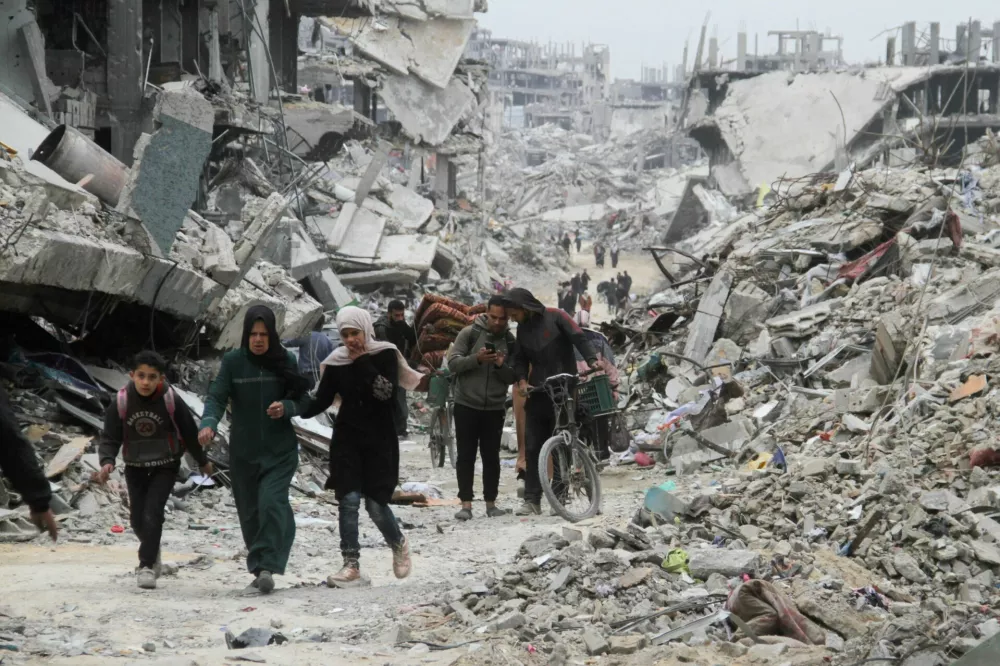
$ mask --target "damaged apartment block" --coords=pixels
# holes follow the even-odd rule
[[[180,348],[197,340],[220,349],[235,345],[241,315],[252,303],[270,303],[277,311],[283,337],[305,334],[325,313],[357,300],[356,293],[449,278],[458,260],[439,235],[458,191],[457,166],[478,168],[483,145],[486,68],[466,58],[466,46],[486,3],[470,0],[412,2],[275,0],[68,0],[9,0],[0,19],[0,55],[11,65],[0,71],[0,200],[17,203],[0,208],[0,310],[41,317],[81,338],[129,317],[148,317],[153,325],[137,329],[132,347],[149,342]],[[478,270],[465,273],[455,288],[475,291],[496,277]]]

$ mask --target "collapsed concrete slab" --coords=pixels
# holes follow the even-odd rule
[[[220,228],[212,224],[208,224],[205,233],[205,237],[202,248],[202,266],[206,273],[215,280],[226,286],[232,285],[240,276],[240,269],[235,260],[234,245],[228,234]]]
[[[48,287],[84,293],[94,292],[141,304],[186,319],[197,319],[225,294],[224,287],[201,273],[170,261],[144,255],[124,245],[51,231],[28,228],[15,246],[16,253],[8,253],[0,263],[0,283],[23,287]],[[5,287],[0,297],[1,309],[43,315],[46,309],[57,308],[56,303],[46,307],[40,294]]]
[[[475,96],[471,89],[458,79],[451,79],[443,88],[436,88],[414,77],[405,75],[389,75],[384,78],[380,98],[401,124],[405,132],[416,141],[438,146],[446,140],[457,123],[475,101]]]
[[[261,304],[267,305],[275,312],[279,334],[283,339],[300,337],[311,331],[323,313],[323,307],[308,295],[303,293],[294,299],[276,297],[262,291],[248,281],[243,281],[228,292],[206,322],[221,331],[214,344],[216,349],[233,349],[241,344],[244,317],[248,309],[254,305]],[[258,282],[263,277],[255,274],[253,282]]]
[[[415,270],[424,273],[430,270],[437,254],[439,240],[437,236],[427,235],[399,235],[383,237],[378,249],[378,265],[389,267]]]
[[[352,217],[350,226],[336,252],[336,256],[357,263],[372,263],[376,258],[386,224],[386,219],[364,208],[360,208]]]
[[[407,285],[416,283],[420,276],[418,271],[407,269],[396,269],[392,268],[372,271],[367,271],[340,275],[339,278],[345,286],[366,287],[379,286],[383,284],[390,284]]]
[[[355,300],[352,294],[332,270],[328,268],[320,272],[307,277],[303,280],[326,310],[334,310],[347,306]]]
[[[252,216],[246,229],[235,249],[235,260],[240,267],[244,275],[255,262],[288,206],[290,200],[278,193],[274,193],[259,206],[248,206],[244,211],[244,215],[251,214]]]
[[[197,196],[203,166],[211,150],[215,112],[211,104],[201,95],[190,89],[161,92],[154,115],[160,127],[150,135],[144,136],[136,145],[131,172],[119,199],[118,208],[122,213],[141,222],[164,256],[168,254],[190,208]]]
[[[476,20],[450,19],[439,18],[427,21],[417,21],[404,18],[390,17],[377,20],[366,18],[329,18],[320,19],[346,37],[365,55],[403,76],[411,74],[438,88],[447,87],[476,25]]]
[[[602,220],[610,212],[607,205],[599,203],[600,204],[587,204],[548,211],[541,216],[542,220],[548,222],[571,223],[578,223]]]
[[[287,269],[292,278],[300,280],[329,268],[329,258],[317,249],[302,224],[296,218],[284,218],[279,221],[275,231],[264,244],[261,256],[271,262]]]
[[[834,163],[838,145],[846,134],[848,145],[889,105],[897,103],[893,90],[901,90],[927,73],[925,67],[865,69],[862,73],[844,72],[802,73],[774,72],[742,80],[729,81],[725,98],[711,116],[694,125],[689,134],[711,155],[730,155],[734,158],[719,163],[737,162],[743,182],[742,194],[781,178],[793,179],[809,174],[821,172]],[[736,180],[731,173],[726,187],[732,192]],[[817,127],[830,128],[825,132],[816,132]]]
[[[389,202],[395,211],[395,216],[407,230],[415,231],[419,229],[428,221],[434,210],[434,202],[418,194],[409,188],[397,185],[389,196]]]

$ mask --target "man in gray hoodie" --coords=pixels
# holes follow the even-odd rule
[[[473,484],[477,450],[482,455],[483,471],[483,492],[489,518],[503,515],[508,512],[496,507],[500,475],[500,447],[506,411],[506,400],[509,386],[514,382],[514,371],[511,364],[514,348],[514,337],[508,330],[505,302],[501,297],[495,296],[489,301],[487,313],[479,316],[473,324],[463,329],[456,339],[448,356],[448,368],[455,375],[454,396],[455,401],[454,414],[458,459],[456,465],[459,495],[463,507],[455,516],[459,521],[472,519]]]

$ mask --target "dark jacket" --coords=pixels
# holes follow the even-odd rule
[[[515,347],[513,335],[508,331],[496,336],[488,330],[486,315],[480,315],[473,324],[462,330],[457,337],[448,356],[448,368],[456,376],[454,387],[454,399],[456,403],[473,409],[485,411],[505,411],[508,388],[514,381],[514,372],[512,362],[512,353]],[[494,363],[480,364],[476,358],[476,353],[488,342],[494,344],[497,350],[506,356],[503,365],[498,368]]]
[[[574,356],[574,346],[589,363],[597,362],[597,355],[579,326],[563,311],[547,307],[542,314],[532,313],[517,329],[517,345],[514,362],[515,377],[517,381],[527,379],[532,386],[539,386],[548,378],[561,373],[576,374],[576,364]],[[531,365],[530,377],[527,371]]]
[[[163,384],[153,395],[147,398],[138,393],[132,381],[127,387],[127,402],[124,422],[119,413],[116,398],[106,411],[102,436],[99,446],[100,465],[114,465],[120,449],[126,466],[156,467],[173,464],[179,461],[186,449],[201,467],[207,464],[208,459],[198,440],[198,428],[191,410],[175,392],[174,397],[175,409],[172,419],[164,399],[166,388]]]
[[[409,359],[417,343],[417,339],[413,327],[403,322],[397,324],[389,321],[388,317],[382,317],[374,323],[374,329],[377,340],[390,342],[395,345],[402,354],[405,359]]]
[[[388,504],[398,483],[399,467],[399,445],[392,414],[395,406],[394,396],[398,380],[398,362],[395,350],[387,349],[373,355],[364,355],[346,366],[329,366],[325,369],[314,399],[303,405],[302,418],[311,418],[327,410],[339,394],[342,401],[336,417],[330,449],[330,474],[326,488],[334,490],[338,500],[350,492],[359,492],[382,504]]]
[[[0,472],[10,481],[14,488],[34,513],[43,513],[48,510],[51,497],[50,485],[43,472],[31,444],[22,434],[15,416],[11,410],[6,392],[0,386]]]
[[[321,364],[334,350],[335,346],[326,334],[314,331],[301,338],[282,341],[283,346],[290,349],[299,348],[298,361],[299,374],[311,380],[313,386],[317,383],[322,373]]]
[[[232,405],[230,441],[230,459],[242,462],[266,464],[297,452],[298,440],[290,418],[300,413],[300,405],[308,401],[308,393],[293,399],[290,395],[286,380],[274,372],[252,362],[249,350],[242,348],[225,353],[219,373],[211,385],[200,427],[209,427],[217,431],[228,404]],[[270,403],[280,401],[285,409],[283,418],[273,420],[266,412]],[[295,368],[295,360],[291,352],[285,351],[290,366]]]

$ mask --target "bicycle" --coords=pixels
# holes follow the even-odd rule
[[[431,379],[428,393],[429,402],[432,406],[429,436],[429,448],[432,466],[440,468],[444,467],[446,454],[452,467],[456,467],[457,461],[457,455],[453,424],[454,404],[451,388],[452,377],[448,371],[435,372]]]
[[[577,522],[595,516],[600,509],[602,493],[596,454],[593,447],[584,442],[580,436],[581,424],[577,420],[578,390],[580,379],[592,373],[588,372],[580,375],[562,374],[548,378],[542,386],[530,388],[528,394],[545,392],[554,405],[556,424],[553,435],[543,444],[539,456],[538,467],[539,479],[546,498],[556,512],[569,522]],[[595,386],[587,389],[595,398],[599,391],[598,385],[607,386],[607,393],[610,398],[610,387],[599,382],[587,382]],[[587,419],[600,415],[590,408]],[[604,410],[610,409],[605,399]],[[577,500],[581,502],[578,510],[576,504]]]

